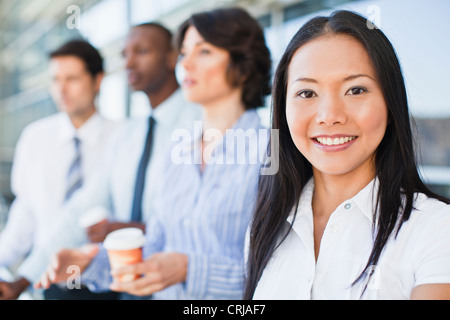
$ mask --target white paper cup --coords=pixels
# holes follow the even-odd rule
[[[79,221],[79,225],[83,228],[87,229],[88,228],[103,222],[106,222],[109,216],[109,211],[105,208],[101,206],[96,206],[98,207],[94,207],[87,211],[83,214]]]
[[[108,234],[103,244],[108,253],[110,264],[112,269],[141,262],[143,260],[142,253],[142,249],[145,242],[145,236],[142,230],[138,228],[124,228],[112,232]],[[125,274],[117,278],[118,282],[128,282],[139,278],[139,275],[129,274]]]

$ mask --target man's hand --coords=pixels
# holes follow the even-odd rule
[[[17,299],[20,295],[30,284],[30,282],[26,279],[22,277],[17,280],[12,282],[4,282],[0,281],[0,300],[13,300]]]
[[[101,223],[97,224],[86,229],[87,235],[91,243],[99,243],[103,242],[108,234],[113,231],[124,228],[130,227],[134,227],[139,228],[145,232],[145,224],[132,222],[130,223],[125,223],[109,221],[106,221]]]
[[[81,272],[83,272],[91,262],[98,252],[98,245],[90,244],[77,249],[63,249],[53,256],[46,272],[41,277],[40,281],[33,286],[37,289],[41,288],[48,289],[50,285],[66,281],[73,273],[67,272],[69,267],[75,265],[79,267]]]
[[[186,280],[188,261],[188,256],[180,253],[157,253],[141,263],[122,267],[111,271],[113,278],[117,279],[118,276],[128,274],[143,275],[143,276],[134,281],[126,282],[117,282],[116,279],[110,287],[110,290],[129,293],[133,295],[142,296],[150,295],[167,287]]]

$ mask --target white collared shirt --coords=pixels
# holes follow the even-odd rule
[[[32,252],[26,263],[21,266],[17,273],[30,280],[36,281],[45,269],[52,254],[63,247],[75,247],[87,242],[85,231],[77,224],[81,215],[96,206],[101,206],[107,209],[111,214],[110,221],[130,222],[135,182],[138,166],[143,151],[148,128],[148,117],[144,118],[129,120],[116,132],[108,147],[101,169],[88,185],[75,195],[71,199],[65,207],[60,219],[54,223],[53,227],[48,229],[48,238],[45,244]],[[154,199],[157,190],[161,184],[159,177],[162,164],[167,158],[168,149],[172,144],[172,132],[177,129],[193,129],[194,121],[201,119],[201,107],[185,101],[179,89],[150,113],[155,120],[152,152],[146,174],[146,180],[144,188],[142,208],[143,221],[147,221],[152,216],[154,209]]]
[[[321,240],[320,252],[316,263],[314,251],[312,199],[314,182],[312,178],[305,187],[300,199],[296,218],[292,224],[293,214],[287,219],[285,232],[292,225],[287,237],[275,251],[264,271],[255,291],[254,299],[360,299],[366,280],[352,286],[352,282],[357,279],[367,263],[372,247],[372,226],[374,207],[373,195],[378,183],[375,179],[354,197],[344,202],[334,211],[330,217]],[[432,283],[450,283],[450,206],[419,193],[413,206],[417,209],[413,211],[409,220],[403,224],[397,238],[391,237],[384,249],[377,266],[370,268],[374,272],[362,299],[409,299],[412,291],[418,285]]]
[[[67,176],[69,168],[75,156],[74,136],[78,136],[81,142],[82,166],[83,181],[87,181],[91,177],[98,166],[105,149],[106,142],[117,127],[117,123],[103,118],[98,113],[94,113],[79,129],[75,128],[66,113],[57,113],[28,125],[23,131],[17,144],[12,172],[12,190],[16,197],[11,207],[7,224],[5,228],[0,234],[0,265],[9,266],[21,259],[34,245],[39,245],[44,241],[47,227],[59,212],[64,200],[67,187]]]

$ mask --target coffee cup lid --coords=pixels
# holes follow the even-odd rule
[[[142,230],[138,228],[123,228],[109,233],[103,243],[103,246],[108,250],[127,250],[139,248],[143,246],[145,242],[145,236]]]
[[[97,206],[90,209],[83,214],[79,221],[79,225],[83,228],[87,228],[92,226],[108,218],[109,214],[109,211],[105,208],[101,206]]]

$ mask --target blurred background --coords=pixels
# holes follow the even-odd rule
[[[130,26],[144,22],[157,21],[174,31],[193,12],[226,6],[239,6],[247,9],[263,25],[275,66],[290,39],[302,24],[314,15],[327,14],[336,9],[349,9],[361,13],[376,25],[380,27],[392,42],[399,56],[407,86],[410,108],[416,124],[418,151],[422,174],[429,185],[440,194],[450,196],[450,100],[447,94],[450,90],[450,1],[446,0],[223,0],[6,0],[0,0],[0,229],[7,216],[8,207],[13,198],[10,188],[10,174],[15,145],[24,127],[31,122],[57,112],[48,92],[48,53],[72,38],[84,37],[101,50],[104,57],[107,75],[103,83],[98,103],[100,111],[106,118],[117,119],[145,116],[149,109],[147,97],[140,93],[132,93],[128,90],[121,52],[124,38]],[[268,107],[259,110],[264,123],[268,125],[270,114]]]

